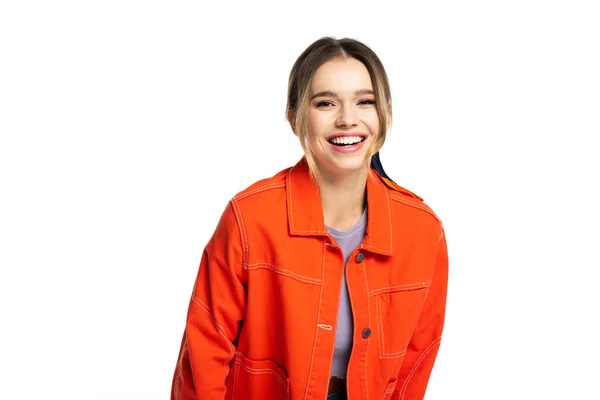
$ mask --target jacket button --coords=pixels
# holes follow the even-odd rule
[[[363,252],[359,252],[356,257],[356,261],[359,263],[361,263],[364,259],[364,254]]]
[[[371,330],[369,328],[365,328],[362,333],[362,337],[366,339],[371,335]]]

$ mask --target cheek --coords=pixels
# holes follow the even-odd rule
[[[368,115],[364,120],[365,124],[368,126],[374,136],[379,134],[380,121],[377,113],[375,113]]]
[[[311,113],[308,115],[307,126],[308,130],[307,132],[309,136],[319,136],[324,130],[328,124],[328,122],[324,116],[316,113]]]

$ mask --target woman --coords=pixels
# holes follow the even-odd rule
[[[287,117],[306,154],[297,164],[240,192],[229,202],[203,254],[188,311],[187,322],[172,387],[172,399],[304,399],[422,399],[439,346],[444,321],[448,263],[445,235],[441,222],[421,198],[395,184],[383,171],[378,155],[391,122],[391,98],[387,75],[374,51],[356,40],[323,38],[310,45],[296,61],[289,78]]]

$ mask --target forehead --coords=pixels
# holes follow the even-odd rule
[[[311,92],[315,93],[326,90],[336,91],[335,92],[354,91],[362,89],[372,89],[372,84],[370,76],[366,67],[363,63],[353,58],[343,59],[337,58],[328,61],[319,67],[316,72],[311,83]]]

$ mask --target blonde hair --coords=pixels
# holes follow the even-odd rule
[[[377,153],[384,144],[392,115],[391,91],[387,75],[382,63],[377,55],[366,45],[354,39],[347,38],[337,39],[330,37],[323,37],[310,44],[298,58],[293,66],[289,75],[286,114],[287,119],[292,110],[295,114],[295,118],[289,122],[299,139],[307,160],[312,176],[316,178],[316,163],[313,155],[307,143],[307,116],[311,93],[310,88],[313,77],[318,68],[328,61],[337,58],[347,59],[353,58],[363,63],[368,70],[375,94],[376,106],[380,123],[380,132],[368,150],[367,157],[367,166],[370,166],[371,156]]]

